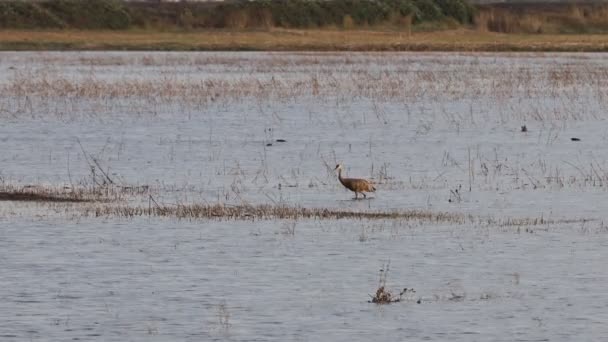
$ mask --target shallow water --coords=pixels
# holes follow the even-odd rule
[[[420,54],[158,53],[4,53],[0,54],[0,85],[7,88],[0,102],[3,124],[0,128],[2,181],[20,184],[91,184],[91,157],[119,184],[151,186],[161,201],[169,203],[196,201],[239,203],[275,202],[320,207],[366,206],[341,202],[352,195],[341,188],[331,168],[342,161],[348,176],[371,178],[378,183],[377,200],[366,204],[376,209],[412,208],[467,212],[471,214],[521,216],[532,215],[602,218],[607,208],[596,199],[604,197],[608,174],[606,120],[608,60],[601,54],[459,54]],[[213,81],[211,100],[163,93],[162,83],[171,86],[185,85],[183,91]],[[114,95],[92,91],[97,87],[118,92]],[[317,96],[312,91],[314,82],[320,83]],[[33,94],[23,97],[20,86]],[[278,85],[262,82],[274,78]],[[461,198],[451,198],[458,188]],[[237,93],[242,86],[250,93]],[[528,132],[519,131],[526,124]]]
[[[0,336],[3,341],[56,340],[158,341],[175,340],[281,340],[365,341],[374,340],[495,341],[543,341],[600,340],[608,337],[604,257],[608,237],[606,227],[607,140],[606,125],[608,59],[602,54],[412,54],[168,53],[0,53],[0,120],[0,180],[5,184],[66,186],[89,185],[101,175],[90,172],[93,157],[116,183],[127,186],[147,185],[158,202],[168,205],[179,203],[280,204],[360,210],[424,209],[505,220],[521,218],[584,219],[588,222],[520,227],[399,221],[302,220],[298,221],[181,221],[171,218],[83,218],[60,205],[0,203],[0,300]],[[373,178],[379,191],[369,200],[353,201],[331,170],[337,162],[344,162],[347,175]],[[414,288],[418,291],[397,304],[378,306],[367,302],[378,286],[378,270],[390,259],[389,289]],[[211,80],[220,86],[205,100],[164,92],[163,87],[186,85],[185,90]],[[30,79],[44,83],[24,85],[27,93],[20,92],[20,82]]]
[[[329,340],[333,341],[400,340],[468,341],[475,340],[597,340],[608,334],[606,324],[608,308],[603,252],[608,245],[606,233],[586,232],[566,226],[531,233],[466,227],[413,227],[393,222],[370,223],[355,221],[303,221],[295,223],[295,234],[287,233],[292,222],[181,222],[165,220],[96,221],[64,222],[55,220],[31,221],[23,220],[4,221],[1,242],[3,273],[0,283],[0,296],[3,300],[0,323],[3,340],[89,340],[94,337],[110,341],[139,340]],[[403,302],[379,307],[367,302],[378,285],[378,270],[389,259],[390,263],[387,286],[395,291],[408,286],[417,290]]]

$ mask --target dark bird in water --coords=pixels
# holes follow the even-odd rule
[[[342,175],[343,166],[339,163],[334,170],[338,170],[338,178],[342,185],[351,191],[355,192],[355,198],[357,199],[360,192],[366,199],[366,194],[363,192],[375,192],[376,188],[372,184],[372,183],[365,179],[351,178],[343,178]]]

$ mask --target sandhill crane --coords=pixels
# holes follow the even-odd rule
[[[343,168],[342,164],[338,164],[334,170],[338,170],[338,178],[342,185],[351,191],[355,192],[355,198],[358,199],[358,193],[361,193],[366,199],[366,194],[363,192],[375,192],[376,189],[368,180],[355,178],[342,178],[342,172]]]

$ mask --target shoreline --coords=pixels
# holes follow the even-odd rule
[[[595,34],[504,34],[459,29],[459,30],[408,33],[396,31],[364,30],[296,30],[238,31],[216,30],[188,32],[130,31],[88,31],[68,30],[60,31],[10,30],[0,31],[0,51],[95,51],[112,50],[135,51],[433,51],[456,52],[608,52],[608,35]]]

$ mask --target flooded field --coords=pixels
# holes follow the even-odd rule
[[[260,340],[322,340],[543,341],[600,340],[608,336],[605,250],[608,245],[606,190],[608,183],[608,56],[601,54],[285,53],[128,53],[113,52],[45,53],[0,53],[0,259],[2,263],[0,337],[6,341],[71,340],[143,341]],[[344,163],[345,175],[372,180],[378,190],[361,201],[339,184],[334,167]],[[369,303],[383,277],[393,294],[410,287],[400,302],[384,305]]]

